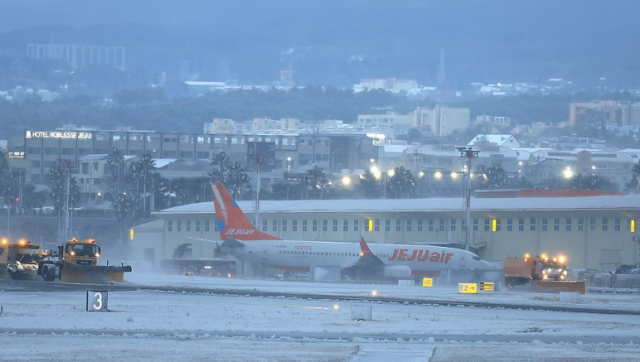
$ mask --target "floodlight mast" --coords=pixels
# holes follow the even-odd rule
[[[471,146],[467,147],[455,147],[461,153],[461,157],[465,157],[467,159],[465,177],[465,199],[466,197],[464,211],[465,209],[465,225],[463,229],[464,235],[464,240],[465,250],[469,252],[470,246],[470,234],[469,230],[470,216],[470,208],[471,186],[471,167],[472,159],[478,157],[479,151],[474,151]]]

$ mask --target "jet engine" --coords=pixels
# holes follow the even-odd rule
[[[412,277],[412,271],[410,267],[401,265],[395,265],[391,266],[384,266],[384,277],[388,278],[401,279],[407,279]]]

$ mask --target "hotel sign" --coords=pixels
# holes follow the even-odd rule
[[[92,132],[65,131],[25,131],[25,139],[45,138],[58,139],[83,139],[87,140],[92,138]]]

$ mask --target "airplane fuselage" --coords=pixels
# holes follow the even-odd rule
[[[293,240],[257,240],[243,242],[244,247],[222,250],[240,259],[262,264],[271,267],[287,270],[306,270],[314,266],[347,268],[355,264],[361,256],[361,249],[358,243],[305,241]],[[426,274],[447,269],[491,269],[490,264],[479,259],[476,255],[465,250],[424,245],[388,244],[369,244],[370,250],[388,266],[400,265],[410,267],[413,274]]]

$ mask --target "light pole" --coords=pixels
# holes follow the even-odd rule
[[[256,189],[255,212],[255,227],[258,228],[259,217],[260,183],[260,165],[266,161],[266,159],[262,157],[257,156],[257,153],[253,159],[256,169]]]
[[[465,157],[467,159],[466,170],[464,174],[466,184],[465,191],[465,196],[466,200],[465,205],[465,225],[463,229],[464,233],[465,250],[469,251],[469,244],[470,240],[469,235],[470,207],[471,185],[471,167],[472,159],[478,157],[479,151],[472,150],[472,147],[464,148],[466,147],[460,147],[456,149],[461,152],[461,157]]]

